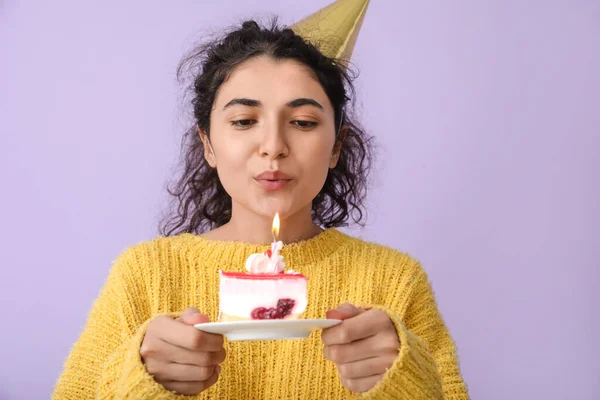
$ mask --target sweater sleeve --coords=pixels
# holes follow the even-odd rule
[[[82,334],[73,347],[65,363],[63,371],[55,387],[52,400],[70,399],[82,400],[87,399],[181,399],[182,397],[167,390],[148,374],[142,362],[139,351],[147,327],[152,318],[146,293],[144,272],[135,251],[129,250],[116,261],[99,296],[93,306]]]
[[[393,400],[400,399],[413,400],[422,399],[469,400],[467,389],[461,376],[454,343],[438,310],[432,289],[424,271],[417,264],[417,270],[408,278],[413,280],[406,308],[394,303],[393,299],[403,297],[395,295],[389,296],[391,302],[390,306],[378,305],[368,305],[364,308],[379,309],[387,313],[394,325],[399,336],[400,348],[399,355],[392,366],[374,388],[360,396],[361,399]],[[400,311],[403,307],[406,311],[401,316]]]

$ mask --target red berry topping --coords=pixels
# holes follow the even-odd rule
[[[270,249],[268,250],[263,254],[267,255],[270,259],[272,256],[272,252]]]
[[[271,308],[267,310],[264,315],[264,319],[282,319],[283,317],[283,315],[278,310],[274,308]]]
[[[254,309],[251,313],[251,315],[252,319],[256,319],[260,320],[261,319],[265,319],[264,316],[264,315],[267,310],[267,309],[263,307],[261,307]]]
[[[290,314],[295,304],[294,300],[287,298],[278,300],[277,307],[275,308],[269,308],[261,307],[254,309],[251,313],[251,318],[255,320],[276,319],[282,319],[286,316]]]
[[[287,298],[283,299],[278,300],[277,309],[281,311],[281,313],[285,316],[291,313],[291,311],[295,305],[295,301],[291,299]]]

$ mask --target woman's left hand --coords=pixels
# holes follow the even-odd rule
[[[376,385],[398,357],[400,344],[396,330],[388,315],[383,311],[374,309],[364,310],[346,303],[333,310],[327,311],[327,318],[344,320],[343,322],[333,327],[323,330],[321,335],[324,346],[324,354],[325,358],[335,363],[340,374],[342,384],[349,390],[355,392],[366,392]]]

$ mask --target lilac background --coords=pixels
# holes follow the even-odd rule
[[[464,375],[474,399],[599,399],[599,325],[592,308],[599,305],[600,212],[599,207],[600,131],[600,1],[511,1],[405,2],[376,0],[371,4],[354,57],[363,74],[357,82],[365,125],[377,136],[380,146],[377,179],[372,193],[369,226],[355,234],[407,251],[421,260],[430,275],[445,318],[458,345]],[[228,25],[243,17],[280,15],[287,24],[325,5],[328,0],[278,1],[156,1],[100,2],[3,0],[0,4],[0,93],[1,265],[0,399],[47,399],[113,260],[126,247],[154,236],[156,223],[165,198],[163,186],[176,159],[179,138],[186,121],[173,75],[180,56],[203,32]]]

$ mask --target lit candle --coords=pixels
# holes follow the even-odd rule
[[[280,220],[279,215],[280,214],[276,213],[273,220],[272,227],[273,240],[272,244],[271,253],[271,258],[272,260],[277,258],[279,251],[279,250],[282,245],[282,243],[277,241],[277,238],[279,234],[280,228]]]
[[[279,251],[282,249],[283,245],[282,241],[278,241],[277,238],[279,234],[280,226],[280,220],[279,215],[280,214],[276,213],[273,221],[272,228],[273,240],[269,257],[269,270],[273,273],[282,273],[285,268],[285,262],[283,261],[283,257],[279,255]]]

